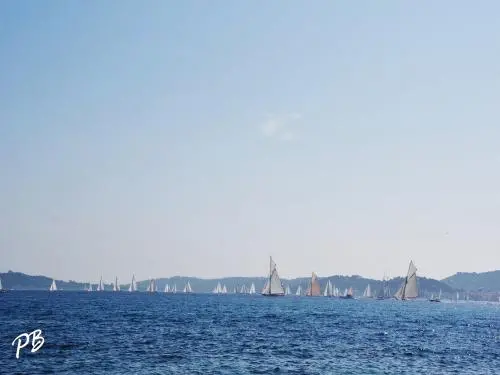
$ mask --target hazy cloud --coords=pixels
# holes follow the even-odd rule
[[[261,125],[261,131],[264,136],[269,137],[273,137],[285,141],[291,141],[297,139],[298,136],[295,130],[291,127],[292,123],[300,119],[301,115],[297,113],[292,113],[284,115],[269,115],[267,120]]]

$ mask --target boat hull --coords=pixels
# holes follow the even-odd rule
[[[286,295],[284,294],[264,294],[263,292],[262,296],[271,297],[283,297]]]

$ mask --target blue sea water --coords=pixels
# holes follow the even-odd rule
[[[236,295],[176,295],[136,293],[36,292],[13,291],[0,294],[0,374],[11,374],[252,374],[500,374],[500,304],[446,303],[434,304],[424,301],[401,302],[390,300],[345,300],[317,297],[308,298],[286,297],[276,298]],[[41,328],[45,343],[36,353],[30,353],[30,345],[21,350],[19,360],[15,356],[17,347],[11,345],[16,336]]]

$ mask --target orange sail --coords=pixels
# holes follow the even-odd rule
[[[308,296],[320,296],[321,294],[320,290],[320,286],[319,282],[317,278],[317,276],[313,271],[310,284],[306,294]]]

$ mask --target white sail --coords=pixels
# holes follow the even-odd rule
[[[218,294],[222,293],[223,288],[222,287],[220,282],[218,282],[216,286],[213,290],[214,295],[215,294]]]
[[[157,290],[156,280],[154,278],[150,278],[149,285],[147,289],[148,292],[152,293],[157,292],[158,288]]]
[[[156,291],[157,291],[156,283],[154,278],[150,278],[149,281],[148,286],[146,291],[152,293]]]
[[[249,294],[255,294],[256,292],[255,286],[253,282],[252,282],[249,292]]]
[[[338,288],[335,287],[335,285],[332,285],[332,295],[335,297],[339,297],[339,292]]]
[[[1,279],[0,277],[0,290],[3,290]]]
[[[137,290],[136,286],[135,275],[133,274],[131,283],[128,290],[129,292],[133,292]]]
[[[172,293],[176,293],[177,291],[176,285],[174,282],[174,285],[172,289],[171,290]]]
[[[363,293],[363,297],[367,298],[371,298],[372,296],[370,284],[368,284]]]
[[[50,286],[49,291],[57,291],[57,288],[55,280],[53,278],[53,280]]]
[[[276,265],[270,256],[270,272],[267,280],[262,292],[263,295],[269,295],[284,296],[285,292],[277,271]]]
[[[409,267],[407,275],[402,284],[394,296],[397,299],[404,300],[418,297],[417,278],[416,273],[417,269],[411,260]]]
[[[328,280],[323,293],[323,296],[327,297],[332,296],[332,285],[330,281],[331,280]]]
[[[302,290],[301,286],[300,284],[297,288],[296,292],[296,296],[301,296]]]
[[[227,293],[227,289],[225,284],[224,283],[221,293],[226,294]]]
[[[94,291],[93,290],[92,285],[89,281],[89,286],[87,290],[90,292]]]
[[[169,293],[170,291],[168,282],[165,286],[164,291],[164,293]]]
[[[189,281],[188,281],[183,290],[184,293],[192,293],[192,289],[190,285]]]
[[[240,293],[244,294],[247,293],[246,286],[244,285],[243,284],[240,290]]]
[[[113,291],[118,292],[116,291],[120,291],[120,287],[118,283],[118,279],[119,278],[115,277],[115,281],[113,285]]]
[[[290,287],[288,284],[285,291],[285,295],[290,295],[291,293]]]
[[[102,280],[102,275],[99,282],[99,283],[96,290],[99,291],[104,291],[104,286]]]

